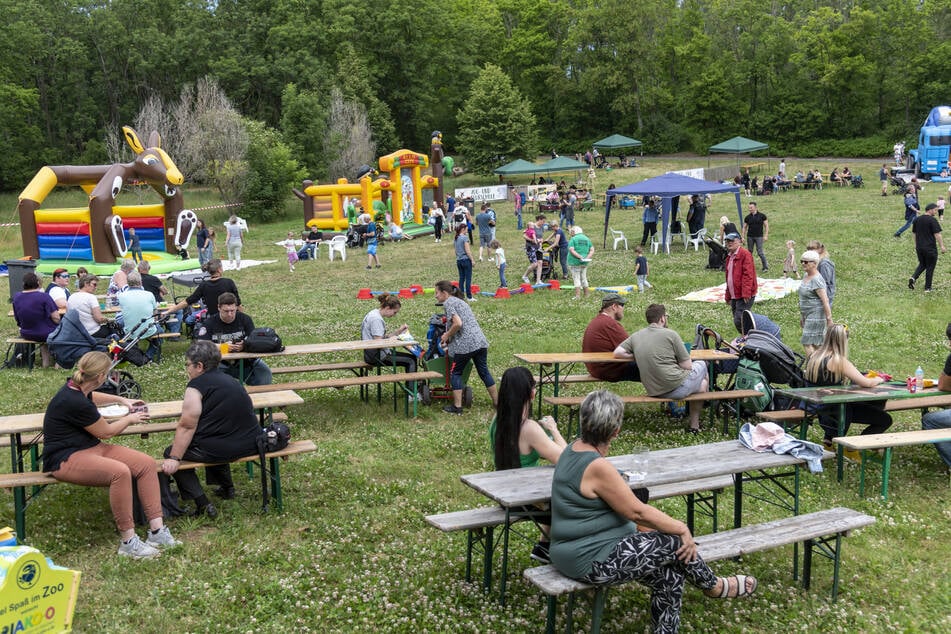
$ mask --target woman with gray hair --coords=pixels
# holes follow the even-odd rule
[[[552,523],[550,557],[552,563],[562,574],[591,584],[619,584],[635,580],[651,589],[651,615],[653,631],[657,633],[677,632],[679,625],[684,582],[688,581],[712,598],[730,598],[751,595],[757,587],[757,580],[751,576],[717,577],[697,553],[697,546],[687,526],[638,499],[616,468],[604,458],[621,427],[624,405],[618,395],[603,390],[590,393],[581,404],[580,415],[581,436],[563,450],[555,469],[552,485]],[[652,530],[641,532],[639,526]]]

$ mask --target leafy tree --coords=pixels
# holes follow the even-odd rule
[[[488,173],[500,164],[501,156],[510,160],[519,157],[533,157],[537,152],[537,137],[536,120],[527,102],[508,77],[498,66],[487,64],[473,82],[468,98],[458,116],[460,132],[459,144],[469,169],[481,173]]]
[[[306,174],[293,157],[290,149],[283,141],[279,132],[256,121],[246,121],[249,141],[246,158],[247,164],[247,178],[243,192],[243,212],[248,218],[263,221],[267,221],[284,215],[285,206],[291,194],[292,189],[298,185]]]
[[[282,107],[281,130],[286,143],[290,147],[309,176],[320,179],[325,179],[328,159],[324,146],[324,141],[327,125],[327,108],[324,100],[316,90],[299,88],[295,83],[286,85],[282,97]]]

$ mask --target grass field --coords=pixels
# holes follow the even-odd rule
[[[507,608],[463,582],[464,535],[445,536],[425,524],[423,515],[484,505],[487,501],[459,482],[459,475],[492,469],[486,434],[491,411],[482,385],[474,375],[475,407],[460,418],[442,414],[440,400],[411,421],[383,406],[360,403],[355,390],[304,393],[305,405],[288,410],[294,437],[315,439],[320,450],[284,465],[285,513],[259,515],[259,483],[242,480],[237,469],[238,499],[221,503],[217,521],[178,519],[171,528],[185,546],[149,563],[117,558],[116,537],[105,492],[66,485],[49,488],[28,511],[29,541],[59,564],[84,571],[74,627],[77,632],[538,632],[544,628],[544,601],[521,581],[520,570],[529,564],[530,545],[516,543]],[[840,485],[833,470],[803,480],[803,512],[841,505],[870,513],[879,521],[846,540],[839,602],[828,603],[832,565],[817,563],[811,592],[804,592],[791,581],[791,547],[716,565],[721,572],[749,572],[759,577],[759,591],[750,601],[712,601],[689,589],[683,608],[683,632],[943,632],[951,630],[951,577],[947,565],[951,520],[951,487],[936,451],[929,446],[897,450],[888,503],[858,497],[858,468],[850,464]],[[932,294],[908,291],[905,283],[916,262],[911,234],[892,238],[904,215],[900,197],[881,197],[876,176],[881,161],[847,161],[867,181],[864,189],[826,187],[823,191],[795,191],[756,199],[770,223],[770,275],[781,276],[785,240],[794,239],[800,252],[811,238],[823,240],[837,265],[835,320],[849,324],[852,360],[861,368],[880,369],[904,379],[920,364],[928,377],[938,376],[947,354],[944,336],[951,290],[948,255],[941,257]],[[451,241],[426,238],[380,248],[384,268],[367,272],[364,252],[350,249],[348,261],[303,262],[290,274],[277,240],[300,226],[300,210],[291,204],[286,220],[270,225],[252,225],[243,257],[276,262],[234,273],[245,307],[257,324],[273,326],[287,343],[358,339],[362,317],[376,303],[354,299],[360,287],[389,290],[456,277]],[[578,351],[584,327],[598,310],[600,293],[574,303],[567,292],[543,292],[501,300],[481,298],[473,308],[490,342],[490,367],[498,378],[517,352]],[[648,255],[654,290],[630,296],[624,324],[630,332],[643,326],[643,310],[650,301],[667,304],[671,327],[690,340],[698,322],[732,336],[730,313],[725,305],[681,302],[673,298],[723,281],[723,273],[705,270],[708,254],[675,247],[670,255]],[[685,423],[643,407],[632,411],[612,451],[621,454],[637,443],[660,448],[722,440],[713,429],[695,437],[684,434]],[[0,411],[8,414],[42,411],[67,372],[7,370],[0,372]],[[594,285],[632,284],[633,252],[600,249],[603,210],[577,214],[576,220],[599,246],[588,276]],[[163,365],[132,370],[150,400],[181,398],[186,379],[182,359],[185,343],[166,344]],[[643,632],[650,626],[645,589],[629,587],[609,595],[607,632]],[[670,171],[706,165],[706,157],[645,158],[644,167],[598,175],[597,191]],[[510,203],[499,203],[498,237],[508,251],[510,285],[517,285],[525,260]],[[784,339],[800,351],[797,300],[792,296],[756,306],[782,326]],[[420,339],[435,308],[432,296],[406,300],[395,324],[406,322]],[[613,210],[611,226],[626,232],[632,247],[641,233],[640,212]],[[737,216],[732,197],[717,196],[707,214],[711,233],[720,215]],[[21,255],[17,228],[0,229],[0,249],[5,259]],[[493,264],[476,262],[474,282],[493,291],[498,280]],[[774,519],[779,511],[755,502],[747,504],[747,522]],[[123,441],[158,456],[170,437]],[[845,161],[789,161],[788,172],[817,165],[825,174]],[[893,430],[917,429],[917,413],[898,413]],[[0,496],[0,524],[12,521],[12,495]],[[216,205],[212,195],[186,193],[187,206]],[[676,517],[685,514],[682,500],[664,500],[657,505]],[[947,189],[928,184],[920,202],[930,202]],[[5,195],[0,202],[12,219],[16,201]],[[620,393],[640,393],[640,385],[616,385]],[[721,522],[732,512],[727,495],[722,499]],[[218,209],[207,217],[219,226],[226,213]],[[8,317],[7,335],[16,330]]]

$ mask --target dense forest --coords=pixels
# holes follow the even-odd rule
[[[599,137],[618,132],[642,139],[648,152],[705,151],[706,146],[738,133],[769,142],[777,151],[805,156],[826,153],[884,155],[900,137],[910,142],[931,106],[951,102],[951,0],[637,0],[378,0],[374,3],[339,0],[0,0],[0,189],[17,189],[43,164],[107,161],[112,156],[106,138],[123,124],[133,122],[149,99],[171,105],[203,78],[213,79],[242,118],[277,134],[308,176],[327,178],[333,159],[328,130],[334,96],[361,107],[378,154],[402,147],[426,149],[432,130],[442,130],[448,153],[460,151],[462,109],[492,108],[493,92],[473,93],[485,68],[501,69],[502,87],[529,109],[536,132],[497,151],[510,156],[535,150],[577,151]]]

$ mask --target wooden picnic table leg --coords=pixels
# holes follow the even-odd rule
[[[511,511],[510,507],[506,507],[505,519],[505,523],[503,527],[503,538],[502,559],[500,583],[500,587],[499,604],[505,606],[505,598],[508,557],[511,518],[510,515]],[[488,569],[491,570],[491,562],[490,559]]]
[[[556,362],[554,365],[554,376],[553,395],[557,398],[559,395],[559,387],[560,379],[559,375],[560,369],[560,364]],[[553,416],[557,421],[558,411],[558,405],[556,404],[553,408]],[[541,416],[541,411],[539,411],[539,416]]]
[[[743,478],[743,472],[734,474],[734,528],[740,528],[742,524],[742,500]]]

